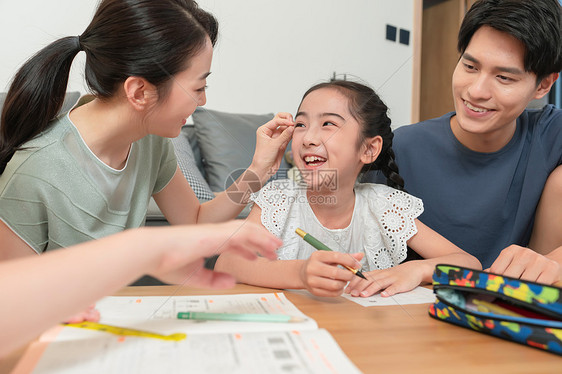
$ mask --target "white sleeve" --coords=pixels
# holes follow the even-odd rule
[[[370,244],[365,248],[371,269],[376,268],[380,269],[398,265],[407,257],[407,241],[418,232],[414,221],[424,211],[422,200],[406,193],[384,185],[372,184],[367,184],[364,189],[368,202],[364,217],[368,223],[364,234],[370,238],[365,242]]]
[[[251,195],[250,199],[261,208],[261,221],[264,227],[270,232],[280,238],[285,226],[288,214],[293,200],[292,198],[295,192],[294,183],[290,180],[284,179],[271,181],[258,192]]]

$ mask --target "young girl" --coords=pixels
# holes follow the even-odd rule
[[[170,138],[178,135],[187,118],[206,101],[205,90],[218,28],[215,18],[189,0],[144,1],[140,0],[103,0],[89,25],[80,36],[62,38],[47,46],[26,62],[13,79],[2,113],[0,143],[0,259],[18,257],[68,246],[143,225],[151,194],[170,223],[181,224],[224,221],[235,217],[243,209],[244,201],[232,201],[235,194],[221,193],[214,200],[201,205],[178,168]],[[252,190],[257,177],[263,184],[279,165],[284,150],[292,134],[292,120],[290,114],[280,114],[258,130],[256,153],[248,170],[232,188]],[[85,77],[93,96],[82,100],[70,113],[54,118],[63,102],[72,60],[82,50],[86,54]]]
[[[391,146],[393,134],[385,105],[372,89],[357,83],[346,81],[334,81],[314,86],[305,93],[297,114],[292,146],[294,161],[300,172],[304,184],[286,180],[272,181],[253,197],[255,204],[247,219],[262,223],[268,230],[282,239],[284,244],[278,251],[278,261],[262,259],[252,263],[225,254],[220,256],[216,265],[218,270],[230,272],[241,282],[262,286],[282,288],[305,288],[318,296],[338,296],[344,290],[354,296],[369,296],[381,290],[384,296],[411,290],[422,282],[429,282],[436,263],[449,263],[475,268],[482,268],[477,259],[461,250],[416,219],[424,210],[420,200],[402,191],[403,183],[395,164]],[[358,175],[369,168],[380,168],[387,178],[389,186],[357,183]],[[317,251],[294,232],[298,227],[309,233],[331,248],[333,252]],[[408,245],[425,259],[402,263],[407,254]],[[338,265],[361,269],[367,280],[361,279],[348,270]]]

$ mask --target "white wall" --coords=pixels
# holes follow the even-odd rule
[[[284,111],[294,112],[304,91],[313,84],[330,78],[333,72],[356,76],[367,82],[379,92],[391,110],[391,116],[395,126],[410,123],[411,114],[413,34],[409,46],[385,40],[386,23],[413,31],[413,0],[200,0],[199,4],[218,18],[220,29],[219,41],[215,49],[212,72],[208,80],[209,87],[207,107],[223,111],[260,113]],[[0,90],[6,90],[10,79],[20,65],[37,50],[59,37],[80,34],[90,20],[97,4],[96,0],[32,0],[20,1],[0,0],[0,46],[3,52],[0,61]],[[86,92],[82,82],[83,57],[82,53],[74,63],[69,89]]]
[[[21,65],[36,52],[51,42],[59,38],[71,35],[78,35],[86,28],[94,13],[98,1],[92,0],[26,0],[22,1],[6,0],[0,0],[0,48],[1,52],[0,65],[0,91],[7,91],[12,77]],[[69,85],[69,89],[85,92],[82,76],[84,57],[83,53],[77,57],[73,66],[73,75]]]

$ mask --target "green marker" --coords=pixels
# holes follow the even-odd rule
[[[315,248],[319,250],[329,251],[333,251],[331,249],[314,237],[306,232],[299,228],[297,228],[296,233]],[[352,272],[356,275],[366,280],[368,279],[357,269],[354,269],[345,265],[341,265],[343,266],[347,269]]]
[[[256,322],[279,322],[283,323],[294,322],[302,322],[304,319],[283,314],[253,314],[243,313],[239,314],[233,313],[221,313],[199,312],[180,312],[176,315],[178,319],[205,320],[233,321]]]

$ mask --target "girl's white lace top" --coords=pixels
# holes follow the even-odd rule
[[[271,181],[257,193],[252,194],[251,198],[261,209],[261,222],[270,232],[283,239],[283,245],[278,251],[278,258],[282,260],[299,259],[306,259],[316,250],[296,234],[296,228],[300,228],[315,237],[333,250],[348,253],[364,252],[362,271],[388,268],[397,265],[405,259],[407,254],[407,240],[418,232],[414,221],[423,211],[423,204],[421,200],[406,193],[384,185],[367,183],[358,184],[355,188],[355,207],[350,225],[342,229],[327,229],[319,222],[307,200],[306,188],[288,179]]]

